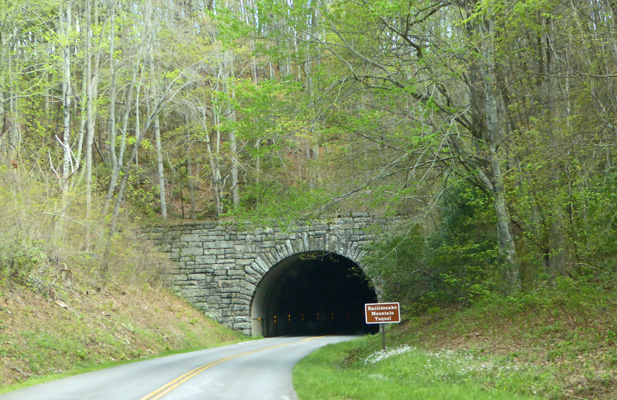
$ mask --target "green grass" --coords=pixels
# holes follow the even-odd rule
[[[406,350],[375,362],[381,346],[381,336],[368,336],[356,341],[325,348],[302,361],[294,372],[294,382],[301,400],[320,399],[455,399],[496,399],[617,400],[617,293],[614,278],[601,283],[560,278],[555,285],[509,297],[488,297],[468,308],[453,308],[418,316],[406,315],[400,325],[388,327],[388,348]]]
[[[215,323],[166,291],[155,289],[136,290],[127,295],[109,289],[104,294],[84,296],[75,291],[74,298],[65,301],[69,305],[63,308],[26,288],[16,286],[11,289],[10,299],[0,305],[0,317],[3,321],[0,331],[0,393],[47,381],[107,367],[118,361],[139,360],[151,357],[207,348],[244,339],[240,334]],[[100,306],[112,298],[116,305],[109,312],[101,313]]]
[[[366,337],[358,340],[325,347],[304,359],[294,370],[294,385],[301,400],[341,399],[376,400],[385,399],[460,400],[513,400],[540,399],[515,393],[517,380],[524,386],[534,379],[534,371],[530,371],[505,360],[493,360],[483,357],[446,351],[437,353],[426,352],[409,346],[390,349],[384,353],[376,350],[378,340],[374,337]],[[499,380],[500,376],[505,377],[509,384]],[[502,389],[497,386],[511,386],[511,389]]]

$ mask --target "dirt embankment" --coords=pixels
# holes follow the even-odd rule
[[[106,362],[126,360],[156,355],[166,351],[208,347],[222,342],[238,339],[239,335],[220,326],[166,290],[147,287],[110,287],[103,289],[67,289],[61,298],[52,294],[40,294],[22,286],[0,287],[0,385],[14,384],[32,377],[55,373]]]

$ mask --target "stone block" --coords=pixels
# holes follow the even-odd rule
[[[248,251],[249,251],[249,246],[245,244],[237,244],[233,246],[233,248],[238,254],[242,254]]]
[[[250,335],[251,331],[251,323],[249,322],[235,322],[231,324],[231,329],[242,332],[243,334]]]
[[[225,249],[213,248],[214,249],[209,249],[204,251],[204,254],[207,255],[214,255],[218,257],[219,256],[225,256]],[[218,261],[218,258],[217,259]]]
[[[252,264],[250,265],[244,266],[243,270],[247,276],[258,276],[260,275],[258,271],[256,270]]]
[[[234,300],[234,304],[238,304],[245,305],[248,307],[250,306],[252,299],[252,297],[247,297],[243,295],[239,294],[238,294]]]
[[[205,274],[189,274],[188,276],[188,280],[193,281],[200,281],[200,282],[205,280]]]
[[[270,266],[272,266],[277,263],[278,260],[272,255],[271,251],[269,252],[264,252],[262,255],[266,260]]]
[[[288,255],[292,255],[295,253],[291,238],[285,241],[285,245],[287,252]]]
[[[259,268],[264,273],[268,271],[270,267],[266,261],[265,261],[260,257],[258,257],[255,261],[254,269],[255,267],[255,269]]]
[[[238,254],[233,248],[226,248],[228,249],[223,249],[224,251],[224,255],[225,259],[230,260],[228,259],[233,259],[237,258]]]
[[[198,247],[188,247],[180,249],[180,253],[179,253],[181,257],[186,256],[195,256],[204,255],[204,251],[202,247],[200,246]]]
[[[238,279],[222,279],[220,280],[219,281],[219,287],[223,289],[229,289],[225,291],[230,294],[233,290],[237,288],[239,281]]]
[[[216,264],[216,256],[209,254],[201,256],[196,256],[195,258],[195,262],[200,265],[211,265]]]
[[[182,234],[180,237],[180,241],[189,242],[201,242],[200,237],[198,234],[189,233],[191,234]]]
[[[244,288],[240,288],[240,290],[238,294],[237,295],[238,299],[242,299],[250,303],[253,299],[255,294],[255,290],[251,290]]]
[[[193,297],[198,297],[202,295],[203,295],[203,293],[201,289],[197,287],[193,288],[184,287],[181,293],[183,296],[188,298]]]
[[[249,275],[245,277],[245,279],[247,282],[256,286],[260,281],[260,278],[258,277],[256,277]]]
[[[194,281],[188,280],[188,276],[186,276],[181,280],[177,280],[176,282],[176,286],[179,287],[183,287],[181,288],[192,286],[190,287],[195,287],[199,285],[200,284],[196,281]]]
[[[289,232],[283,232],[279,231],[274,234],[274,239],[277,241],[279,241],[287,239],[289,234],[287,233]]]
[[[240,281],[239,284],[240,287],[247,290],[251,293],[256,289],[256,285],[252,283],[245,280],[246,281]]]

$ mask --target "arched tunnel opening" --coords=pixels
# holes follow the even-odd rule
[[[265,337],[287,335],[357,334],[378,333],[378,325],[366,325],[364,315],[364,303],[377,303],[377,296],[370,282],[358,265],[348,258],[329,252],[307,252],[294,255],[279,262],[268,271],[256,288],[251,307],[252,329],[253,335],[261,335]]]

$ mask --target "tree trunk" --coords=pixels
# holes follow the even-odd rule
[[[157,160],[157,164],[159,187],[159,193],[161,212],[161,216],[163,220],[167,219],[166,189],[165,184],[164,163],[162,151],[162,146],[160,130],[160,122],[158,114],[154,120],[154,127],[156,146]]]
[[[231,166],[231,184],[232,202],[234,207],[239,206],[240,201],[239,178],[239,163],[237,149],[238,149],[235,128],[229,129],[228,136],[230,148]],[[225,91],[230,99],[234,99],[235,97],[234,81],[235,77],[233,54],[228,50],[223,53],[223,61],[222,66],[223,70],[224,84]],[[233,105],[228,102],[227,101],[226,114],[232,123],[236,121],[236,112]]]
[[[216,154],[213,150],[210,137],[210,133],[208,132],[206,108],[204,107],[201,111],[202,123],[204,134],[203,136],[205,141],[207,154],[210,168],[214,194],[216,217],[220,216],[223,212],[222,207],[222,178],[218,158],[218,148]],[[215,119],[214,123],[216,126],[217,122]],[[216,116],[216,111],[214,111],[214,115]]]
[[[114,58],[115,44],[115,1],[111,0],[110,19],[110,39],[109,60],[110,78],[109,101],[109,151],[112,171],[116,170],[118,163],[118,158],[115,144],[117,132],[116,125],[116,110],[117,88],[116,65]]]
[[[129,119],[132,107],[132,101],[134,89],[137,84],[137,75],[139,71],[139,66],[141,61],[141,57],[137,57],[133,69],[132,79],[127,92],[127,100],[125,101],[126,107],[123,119],[123,124],[122,126],[120,146],[117,157],[117,162],[114,166],[110,180],[110,182],[103,209],[103,214],[107,214],[115,191],[118,185],[118,181],[121,169],[122,169],[123,165],[124,154],[126,150],[127,135],[128,129]],[[111,145],[115,147],[115,138]]]
[[[511,226],[511,220],[507,204],[503,170],[504,163],[504,156],[507,150],[504,146],[505,124],[504,119],[504,113],[498,88],[496,57],[494,43],[494,22],[491,16],[487,16],[487,21],[480,24],[484,39],[480,43],[482,58],[482,64],[479,69],[482,80],[484,99],[484,109],[486,132],[483,136],[488,150],[488,155],[490,162],[490,169],[494,199],[494,207],[497,219],[497,229],[499,241],[499,247],[503,262],[503,270],[507,292],[518,292],[521,288],[520,274],[516,261],[516,249]]]
[[[92,27],[92,0],[87,0],[86,5],[86,65],[87,87],[87,124],[86,157],[85,175],[86,177],[86,217],[89,218],[92,210],[93,160],[93,149],[95,130],[96,108],[96,104],[98,81],[98,51],[96,59],[93,66],[92,41],[91,39],[93,30]]]
[[[519,292],[521,288],[521,279],[516,258],[516,249],[511,226],[511,217],[507,205],[504,178],[502,171],[502,166],[503,162],[497,150],[491,149],[491,167],[494,183],[494,188],[493,192],[494,198],[494,207],[497,219],[497,228],[500,252],[503,259],[503,269],[506,285],[506,290],[511,293]]]
[[[189,190],[190,208],[190,216],[191,220],[196,221],[196,203],[195,194],[194,175],[191,152],[191,146],[190,143],[187,150],[186,159],[187,181]]]
[[[70,49],[68,37],[71,27],[71,14],[72,0],[68,0],[65,9],[61,10],[62,20],[61,22],[63,39],[65,43],[62,49],[63,60],[62,69],[62,99],[63,121],[63,133],[62,137],[63,155],[63,160],[61,190],[63,195],[62,208],[64,210],[67,204],[68,200],[69,178],[72,172],[71,167],[71,150],[70,146],[71,126],[71,99],[72,95],[71,86],[71,70]]]
[[[166,187],[165,182],[165,175],[160,126],[160,119],[158,113],[154,118],[154,127],[157,161],[157,170],[159,186],[159,195],[161,212],[161,216],[163,220],[167,219]],[[150,70],[152,78],[152,96],[158,104],[161,100],[162,102],[160,89],[157,81],[158,76],[154,60],[153,50],[150,46],[148,49],[150,65]],[[152,27],[148,25],[150,31]]]

